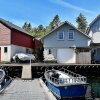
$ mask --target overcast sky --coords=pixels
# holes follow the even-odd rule
[[[25,21],[29,22],[34,26],[38,26],[39,24],[43,24],[45,26],[49,24],[49,23],[53,18],[57,13],[60,17],[62,21],[66,21],[66,20],[70,22],[75,25],[77,25],[76,24],[75,20],[77,16],[78,16],[80,12],[84,14],[86,17],[88,22],[90,23],[100,12],[100,0],[0,0],[0,17],[6,19],[4,20],[8,20],[13,23],[19,26],[21,26],[23,25]]]

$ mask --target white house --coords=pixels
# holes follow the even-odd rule
[[[100,63],[100,15],[98,15],[90,24],[87,30],[87,33],[92,39],[91,45],[92,49],[92,58],[93,62]]]
[[[55,29],[53,30],[42,38],[41,39],[43,43],[44,49],[44,59],[47,60],[57,60],[58,63],[91,63],[91,58],[90,47],[89,47],[91,39],[89,36],[82,32],[77,29],[77,28],[67,21],[65,21],[65,22]]]

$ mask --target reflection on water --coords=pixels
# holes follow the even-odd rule
[[[99,98],[100,98],[100,77],[91,77],[93,78],[88,78],[88,83],[91,85],[93,93],[94,93],[94,97]]]

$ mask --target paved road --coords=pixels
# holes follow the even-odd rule
[[[46,92],[45,92],[38,79],[30,80],[25,80],[17,79],[13,81],[10,85],[10,86],[7,87],[3,94],[0,95],[0,100],[50,100]]]

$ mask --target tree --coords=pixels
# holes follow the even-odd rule
[[[83,32],[85,32],[87,27],[87,22],[85,17],[81,12],[78,17],[77,16],[76,21],[78,25],[78,29],[82,31]]]
[[[50,22],[49,26],[50,30],[57,28],[61,23],[60,19],[58,15],[57,14],[51,22]]]
[[[30,32],[32,29],[32,27],[30,23],[29,23],[27,27],[27,31]]]
[[[28,25],[26,21],[22,27],[23,29],[27,30],[27,27]]]
[[[43,25],[39,25],[38,28],[39,31],[41,31],[45,28],[44,27]]]
[[[22,27],[24,29],[28,32],[31,32],[32,28],[31,24],[29,22],[29,25],[26,21]]]

